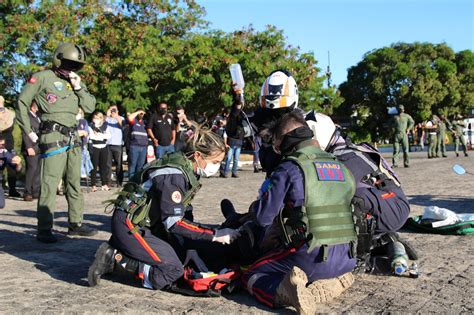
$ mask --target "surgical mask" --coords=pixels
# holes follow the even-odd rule
[[[218,172],[220,168],[220,164],[216,164],[208,162],[205,168],[200,167],[199,163],[196,160],[197,164],[197,175],[205,177],[210,177],[214,175]]]
[[[79,120],[83,117],[82,116],[79,112],[76,116],[76,120]]]
[[[103,123],[103,121],[99,119],[94,119],[93,122],[96,127],[101,127]]]

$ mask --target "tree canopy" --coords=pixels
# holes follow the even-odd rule
[[[403,104],[406,112],[410,114],[418,122],[426,120],[433,114],[438,114],[442,113],[446,115],[465,114],[469,108],[474,106],[474,55],[472,51],[467,50],[456,53],[446,44],[416,43],[397,43],[387,47],[373,50],[365,54],[362,61],[348,70],[348,80],[340,85],[341,95],[345,100],[342,106],[338,109],[338,113],[348,115],[357,113],[357,124],[354,128],[360,139],[371,140],[379,140],[388,136],[390,130],[384,122],[389,122],[389,116],[386,108]]]
[[[329,113],[342,102],[335,86],[323,88],[324,75],[317,66],[313,52],[301,52],[299,48],[288,45],[283,32],[270,25],[264,31],[257,31],[251,26],[229,33],[210,29],[205,19],[205,9],[192,0],[180,0],[122,1],[112,4],[108,1],[93,0],[89,1],[71,0],[26,1],[8,0],[0,4],[1,13],[0,20],[0,92],[13,102],[25,81],[32,73],[49,67],[55,47],[61,42],[69,41],[85,47],[88,54],[88,61],[81,73],[91,92],[96,96],[99,108],[103,109],[110,103],[122,104],[128,112],[140,107],[147,108],[162,101],[168,102],[171,106],[181,105],[194,114],[212,114],[231,103],[229,92],[231,82],[228,65],[240,62],[246,83],[245,95],[248,106],[257,106],[260,87],[268,73],[281,67],[292,72],[299,85],[301,107],[323,111]],[[334,106],[330,108],[322,106],[326,96]]]

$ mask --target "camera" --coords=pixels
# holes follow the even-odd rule
[[[117,109],[113,108],[112,110],[111,108],[111,113],[117,113]]]

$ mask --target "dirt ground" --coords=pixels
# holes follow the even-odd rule
[[[245,291],[218,298],[194,298],[141,288],[137,282],[130,285],[126,279],[114,276],[103,279],[99,287],[91,288],[87,286],[87,270],[100,243],[108,239],[110,234],[110,215],[104,213],[101,201],[111,198],[111,192],[85,193],[85,221],[101,231],[95,238],[71,238],[67,237],[67,205],[64,197],[57,196],[57,211],[55,215],[55,229],[61,238],[58,243],[50,245],[40,243],[35,240],[36,226],[36,202],[29,203],[19,200],[7,199],[5,208],[0,211],[0,313],[67,312],[90,313],[225,313],[229,314],[242,313],[292,312],[291,309],[272,310],[256,302]],[[403,237],[412,242],[421,256],[418,263],[422,275],[417,279],[387,276],[357,275],[355,284],[338,299],[329,305],[321,305],[317,311],[334,313],[349,312],[359,313],[400,312],[473,313],[474,246],[472,236],[453,236],[427,235],[402,232]],[[455,158],[453,152],[449,152],[450,158],[426,160],[426,153],[412,153],[412,167],[398,169],[406,193],[409,197],[412,207],[412,215],[421,214],[425,206],[436,205],[460,212],[474,213],[474,176],[457,176],[451,170],[452,164],[459,163],[474,173],[474,158]],[[203,187],[193,202],[196,222],[217,223],[222,220],[218,204],[222,198],[230,198],[235,202],[238,209],[243,212],[257,195],[257,191],[263,179],[263,174],[254,174],[248,165],[243,168],[238,179],[211,178],[202,180]]]

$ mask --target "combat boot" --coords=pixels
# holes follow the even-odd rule
[[[308,287],[314,299],[314,303],[326,303],[331,301],[335,298],[339,296],[346,290],[354,283],[354,278],[353,273],[349,272],[336,278],[330,279],[318,280],[310,284]]]
[[[93,236],[97,234],[99,232],[95,229],[93,229],[84,225],[80,223],[70,223],[68,230],[68,235],[73,236]]]
[[[305,287],[308,281],[307,277],[304,271],[297,267],[293,267],[293,269],[287,274],[279,285],[276,291],[275,304],[285,306],[292,306],[296,309],[298,314],[311,315],[315,313],[316,309],[316,304],[310,290]]]
[[[58,241],[57,237],[53,234],[51,229],[47,230],[38,230],[37,236],[36,237],[38,241],[45,243],[55,243]]]
[[[114,256],[115,266],[115,270],[119,271],[119,272],[127,274],[128,273],[133,275],[137,275],[139,270],[139,261],[124,255],[120,252],[116,252]]]
[[[113,247],[105,242],[100,245],[95,254],[95,258],[92,264],[89,268],[88,273],[88,282],[91,287],[95,286],[100,283],[101,276],[105,274],[112,273],[114,269],[114,255],[116,251]]]
[[[233,204],[229,199],[222,199],[220,204],[221,210],[222,213],[225,219],[227,219],[232,216],[236,215],[237,213]]]

